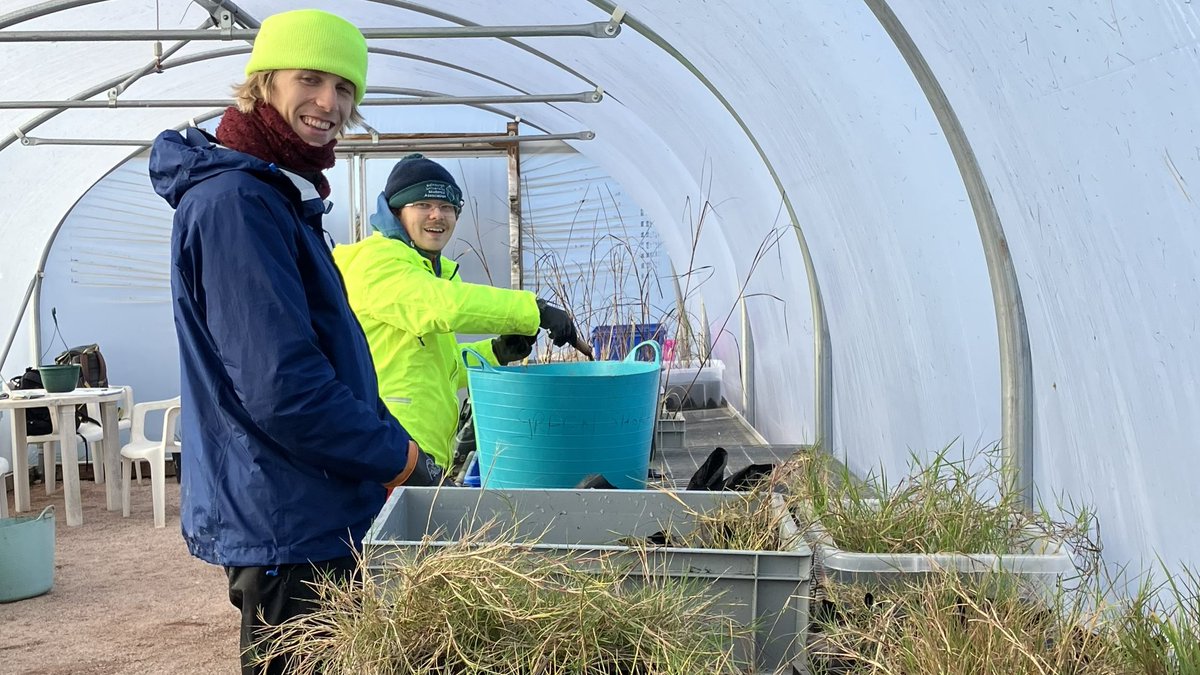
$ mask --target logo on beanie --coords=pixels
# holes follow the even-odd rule
[[[424,198],[429,199],[438,199],[449,202],[457,203],[456,195],[454,195],[455,190],[449,185],[445,183],[429,181],[425,185]]]
[[[436,180],[430,180],[415,184],[400,190],[387,199],[387,203],[394,208],[399,208],[414,202],[427,199],[434,199],[446,201],[458,207],[462,206],[462,193],[454,184]]]

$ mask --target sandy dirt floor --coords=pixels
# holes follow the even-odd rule
[[[105,510],[104,486],[88,481],[82,487],[84,525],[70,528],[65,525],[61,487],[49,497],[40,483],[32,486],[33,514],[54,503],[57,511],[55,576],[52,591],[40,597],[0,605],[0,674],[93,675],[116,673],[177,673],[231,675],[237,673],[238,613],[228,602],[223,569],[196,560],[187,552],[179,530],[179,485],[167,478],[167,527],[154,529],[148,478],[133,486],[131,516],[123,519],[119,508],[112,513]]]

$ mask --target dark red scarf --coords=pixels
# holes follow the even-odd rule
[[[322,171],[335,165],[334,150],[336,139],[323,146],[313,146],[303,141],[287,121],[270,105],[259,102],[252,113],[246,115],[233,106],[227,109],[216,131],[216,137],[221,144],[232,149],[243,152],[303,176],[313,182],[322,199],[328,198],[331,186]]]

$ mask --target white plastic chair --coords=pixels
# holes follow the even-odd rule
[[[9,514],[8,509],[8,503],[7,490],[4,481],[4,477],[11,472],[7,458],[0,457],[0,518],[7,518]]]
[[[60,446],[57,427],[58,419],[57,415],[51,415],[51,433],[42,435],[27,436],[26,441],[28,445],[39,445],[42,461],[44,486],[47,495],[55,494],[57,481],[57,465],[61,460]],[[92,457],[94,478],[97,483],[103,482],[103,471],[101,442],[87,446],[95,451]],[[102,438],[102,430],[100,426],[89,423],[84,423],[79,426],[80,430],[85,426],[91,426],[95,428],[97,438]],[[119,422],[119,429],[129,428],[127,420],[122,427]],[[83,435],[78,429],[77,434],[90,441],[89,437]],[[138,471],[138,480],[140,485],[141,475],[140,465]]]
[[[175,432],[180,409],[180,396],[168,400],[139,403],[133,406],[131,441],[121,448],[122,466],[122,510],[124,518],[130,516],[130,485],[133,479],[133,463],[142,460],[149,462],[155,528],[165,527],[165,459],[168,453],[177,452],[179,446],[175,439]],[[145,432],[147,412],[165,409],[162,437],[158,440],[148,439]]]
[[[103,428],[99,423],[91,422],[82,422],[77,429],[77,434],[87,442],[92,458],[94,481],[99,484],[105,481],[103,460],[106,450],[103,446]],[[118,439],[120,433],[131,428],[132,424],[133,394],[132,386],[123,386],[123,396],[118,407]],[[102,419],[98,404],[88,404],[88,416],[95,420]],[[138,482],[141,485],[141,470],[140,464],[136,466]]]
[[[28,445],[39,445],[43,464],[43,482],[47,496],[53,494],[56,487],[56,467],[59,451],[58,431],[57,426],[58,422],[57,415],[51,415],[51,430],[49,434],[29,436],[25,437]]]

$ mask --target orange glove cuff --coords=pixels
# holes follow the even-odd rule
[[[415,441],[410,440],[408,448],[408,453],[404,469],[390,482],[385,485],[389,490],[402,485],[406,482],[415,470],[420,454],[419,448]]]

